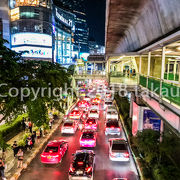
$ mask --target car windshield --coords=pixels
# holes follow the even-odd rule
[[[94,137],[94,133],[88,133],[90,132],[86,133],[83,133],[82,138],[83,139],[93,139]]]
[[[119,127],[118,122],[119,121],[110,121],[106,123],[106,126],[109,127]]]
[[[63,124],[65,125],[63,126],[73,126],[73,122],[67,122]]]
[[[91,110],[90,113],[98,113],[97,110]]]
[[[112,102],[105,102],[106,105],[112,105]]]
[[[80,112],[78,110],[74,110],[70,113],[72,114],[76,114]]]
[[[127,150],[126,145],[123,143],[113,143],[112,148],[112,150],[116,151],[117,150]]]
[[[117,112],[115,111],[109,111],[108,114],[117,114]]]
[[[89,124],[90,123],[95,124],[96,123],[95,119],[89,119],[85,122]]]
[[[52,146],[47,146],[45,150],[45,152],[49,152],[52,151],[53,153],[58,152],[58,147],[54,146],[56,147]]]
[[[89,154],[87,153],[79,153],[77,154],[76,154],[73,165],[75,167],[86,167],[87,163],[89,160]]]

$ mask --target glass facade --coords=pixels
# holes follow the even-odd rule
[[[59,29],[57,29],[55,37],[55,50],[56,62],[64,65],[67,65],[72,63],[72,47],[71,38],[71,34],[65,32]]]
[[[73,34],[75,27],[74,22],[74,18],[75,18],[73,14],[66,11],[55,6],[53,8],[53,15],[55,31],[54,34],[54,59],[56,62],[61,64],[65,66],[69,66],[69,65],[73,64],[72,58],[73,44]]]

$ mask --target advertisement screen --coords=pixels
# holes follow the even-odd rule
[[[20,45],[24,44],[33,45],[48,46],[52,46],[52,36],[44,34],[34,33],[16,33],[18,34],[14,34],[11,36],[11,40],[12,46],[16,45]]]
[[[156,131],[160,131],[161,125],[161,121],[159,117],[152,111],[147,109],[144,109],[143,118],[143,129],[152,129]]]
[[[89,53],[80,53],[80,58],[84,60],[82,61],[87,61],[88,59]]]
[[[24,46],[20,47],[16,47],[11,49],[14,50],[17,52],[20,52],[27,51],[21,56],[26,57],[41,58],[52,58],[52,49],[50,48],[34,47],[28,46]]]

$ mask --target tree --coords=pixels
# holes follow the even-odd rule
[[[41,61],[23,60],[20,54],[13,51],[9,49],[3,45],[6,41],[0,39],[0,53],[1,57],[0,66],[0,84],[5,84],[0,87],[0,94],[5,96],[0,97],[1,106],[0,113],[4,115],[4,119],[13,119],[18,115],[24,112],[28,112],[30,118],[38,127],[48,122],[48,108],[54,108],[60,111],[60,112],[64,112],[63,108],[61,107],[60,102],[64,103],[64,100],[61,99],[61,95],[60,88],[63,92],[65,85],[70,88],[70,75],[65,68],[64,68],[59,64],[49,62]],[[16,92],[20,92],[16,96],[12,97],[8,92],[12,87],[11,93],[16,94]],[[34,92],[38,92],[37,93],[36,97]]]

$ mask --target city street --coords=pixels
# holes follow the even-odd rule
[[[108,151],[108,138],[105,136],[104,131],[104,118],[103,111],[100,111],[100,119],[98,123],[97,141],[97,145],[95,149],[96,158],[94,179],[97,180],[111,180],[114,178],[128,178],[128,180],[136,180],[138,179],[136,169],[131,155],[129,163],[112,162],[109,160]],[[69,145],[69,148],[66,155],[65,155],[61,164],[57,165],[45,165],[41,164],[40,159],[40,152],[37,156],[28,167],[22,174],[19,179],[22,180],[68,180],[68,172],[70,164],[72,160],[72,155],[75,151],[80,149],[79,143],[79,139],[81,134],[82,133],[78,130],[75,135],[71,136],[62,136],[59,128],[55,133],[52,139],[55,139],[62,138],[68,141]],[[123,133],[122,133],[121,137],[124,137]]]

